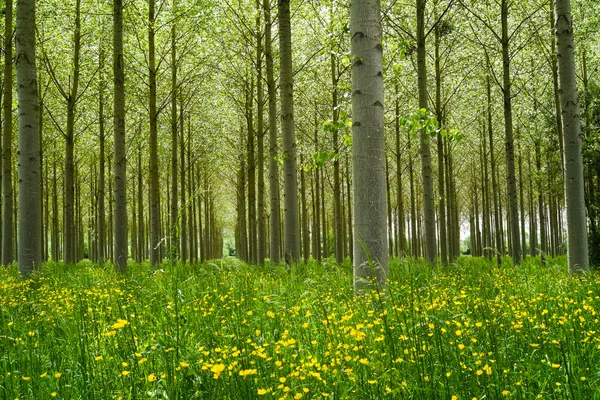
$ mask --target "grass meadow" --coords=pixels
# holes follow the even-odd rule
[[[390,263],[390,285],[384,293],[373,292],[357,299],[352,292],[352,268],[349,263],[339,266],[332,262],[310,262],[290,270],[275,266],[253,267],[232,259],[195,266],[163,264],[160,268],[131,264],[128,276],[116,275],[111,267],[82,262],[78,266],[46,265],[42,277],[26,281],[20,280],[15,267],[0,270],[0,399],[315,399],[600,399],[600,275],[595,272],[583,277],[569,277],[564,257],[552,260],[545,266],[530,258],[517,268],[507,265],[499,269],[485,260],[463,257],[450,266],[433,270],[420,261],[396,260]]]

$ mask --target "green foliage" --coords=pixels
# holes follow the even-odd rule
[[[249,266],[233,258],[193,266],[164,264],[157,269],[131,263],[128,277],[116,275],[110,266],[101,267],[88,262],[71,267],[49,264],[38,280],[21,281],[15,267],[0,270],[0,373],[4,398],[80,398],[187,398],[191,399],[318,398],[484,398],[593,398],[600,384],[597,368],[600,358],[597,312],[600,278],[597,274],[574,278],[568,276],[564,258],[552,260],[542,267],[538,259],[526,258],[519,268],[497,268],[482,258],[460,257],[456,263],[437,270],[409,260],[391,262],[389,288],[386,294],[371,293],[357,299],[352,292],[352,269],[350,263],[310,262],[288,269],[268,263],[265,267]]]

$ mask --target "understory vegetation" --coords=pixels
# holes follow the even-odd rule
[[[146,264],[130,264],[128,276],[115,274],[113,267],[82,262],[76,266],[46,265],[43,276],[23,282],[15,267],[0,270],[0,396],[5,399],[79,398],[83,399],[136,398],[264,399],[356,398],[475,399],[519,398],[590,399],[600,393],[600,332],[597,309],[600,305],[600,277],[596,272],[580,277],[568,276],[565,258],[550,259],[543,267],[537,259],[528,258],[516,269],[507,261],[501,269],[480,258],[462,257],[450,266],[432,269],[422,262],[397,259],[391,262],[389,288],[357,298],[353,295],[351,263],[311,262],[289,270],[278,266],[253,267],[232,259],[199,265],[162,265],[157,270]]]

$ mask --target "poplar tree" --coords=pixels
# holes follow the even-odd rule
[[[388,271],[387,213],[385,161],[384,114],[384,91],[382,31],[379,0],[352,0],[350,22],[352,68],[352,116],[354,200],[354,227],[355,231],[354,256],[354,285],[355,293],[359,293],[371,287],[371,279],[375,279],[380,288],[386,283]]]

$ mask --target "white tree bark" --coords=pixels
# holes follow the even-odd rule
[[[375,278],[379,287],[384,287],[388,272],[387,212],[385,162],[384,117],[384,93],[382,31],[379,0],[352,0],[350,21],[352,64],[352,115],[354,199],[355,203],[354,222],[354,287],[356,294],[373,287],[370,279]]]
[[[555,0],[555,6],[558,66],[559,70],[560,98],[564,140],[564,169],[565,177],[564,181],[567,211],[567,225],[569,270],[573,273],[585,272],[589,270],[589,264],[587,234],[587,224],[585,212],[583,167],[581,135],[581,123],[576,82],[572,17],[570,10],[570,0]]]

